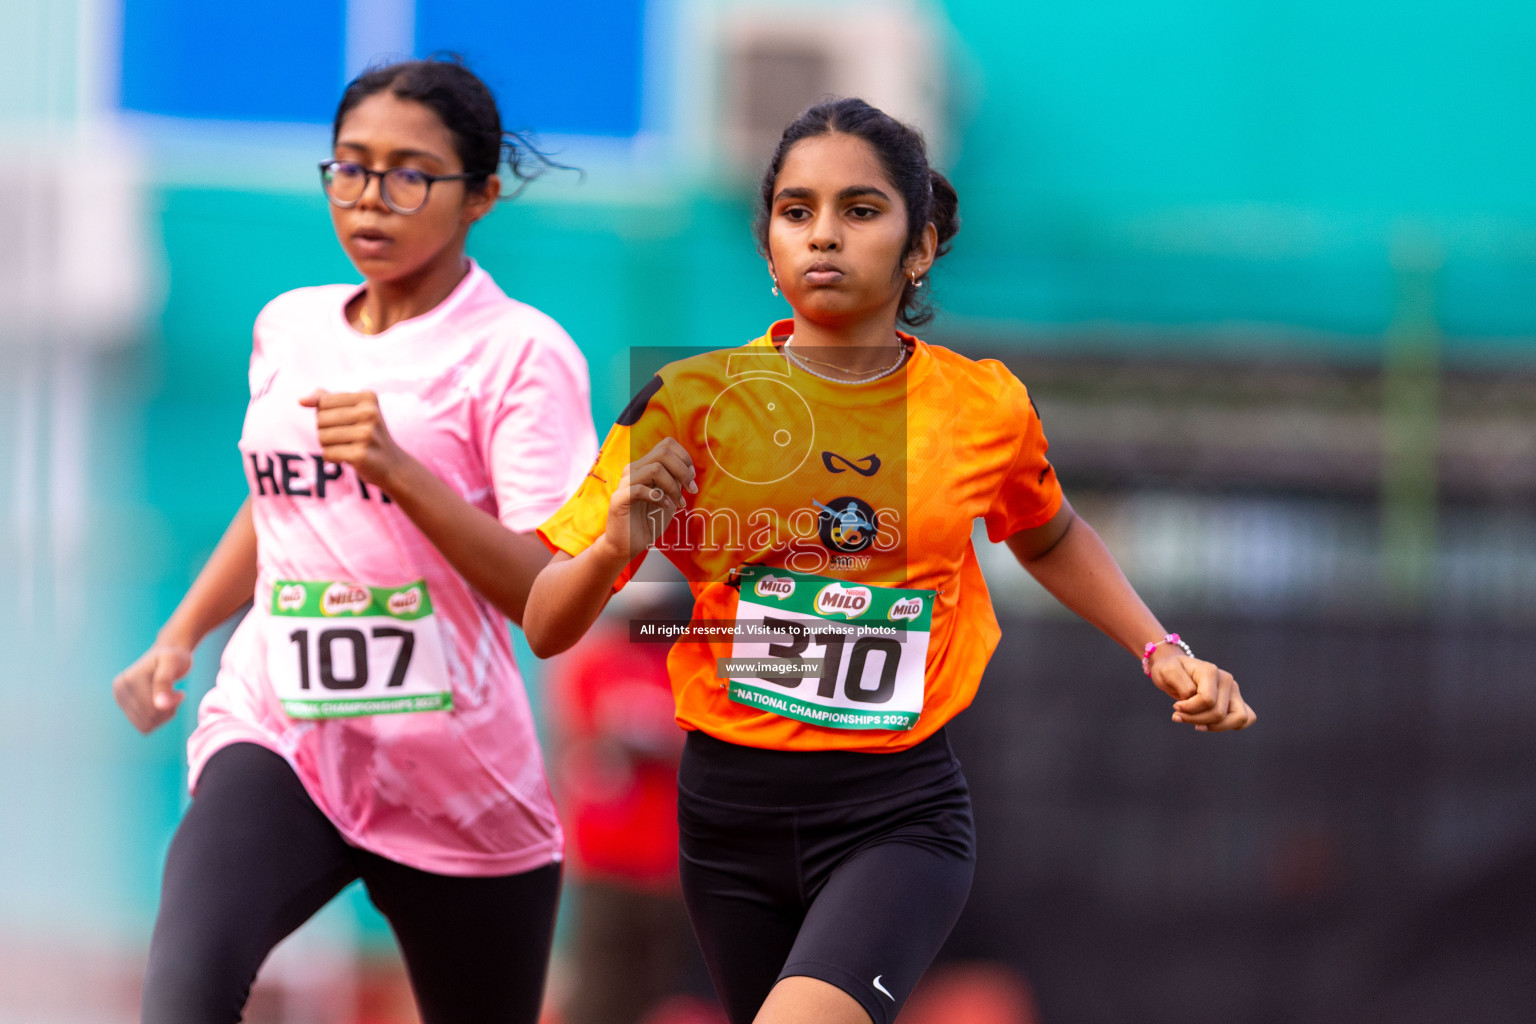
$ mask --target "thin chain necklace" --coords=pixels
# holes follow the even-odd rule
[[[795,336],[791,335],[784,342],[783,350],[790,360],[806,372],[817,378],[836,383],[865,384],[874,382],[890,375],[902,366],[907,354],[905,343],[899,343],[897,358],[893,363],[868,377],[855,380],[850,380],[828,376],[813,369],[807,364],[811,362],[841,370],[845,373],[852,373],[860,371],[849,371],[833,363],[798,354],[790,350]]]
[[[376,333],[374,323],[366,308],[366,292],[362,296],[363,300],[358,305],[357,317],[359,329],[366,335],[372,335]]]

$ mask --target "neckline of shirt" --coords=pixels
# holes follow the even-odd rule
[[[347,307],[366,287],[366,282],[359,284],[347,292],[335,309],[335,318],[345,334],[354,340],[377,342],[381,340],[392,340],[411,333],[419,327],[434,323],[450,315],[454,309],[465,301],[466,297],[487,275],[473,258],[467,257],[468,270],[448,296],[429,310],[391,325],[384,330],[373,334],[364,333],[352,325],[346,314]]]
[[[834,381],[805,372],[786,357],[786,364],[799,372],[793,374],[794,386],[798,389],[814,391],[818,400],[834,406],[849,408],[862,407],[910,392],[925,378],[931,368],[932,358],[926,343],[916,337],[898,330],[897,336],[910,346],[910,353],[903,365],[885,377],[869,381]],[[782,345],[793,332],[794,322],[786,319],[775,322],[757,343],[770,345],[782,355]]]

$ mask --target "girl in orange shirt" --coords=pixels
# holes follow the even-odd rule
[[[758,236],[773,281],[795,313],[748,345],[667,365],[620,416],[584,485],[539,531],[556,555],[535,581],[523,627],[535,652],[545,657],[573,645],[654,544],[687,574],[695,597],[694,629],[673,647],[668,664],[680,723],[688,732],[678,784],[683,893],[710,970],[733,1024],[890,1024],[949,932],[968,895],[975,852],[969,793],[943,726],[970,702],[999,632],[970,541],[976,517],[1050,593],[1137,656],[1151,681],[1174,700],[1172,719],[1206,731],[1242,730],[1255,720],[1230,673],[1197,658],[1146,609],[1094,531],[1071,510],[1046,456],[1046,441],[1025,387],[997,362],[971,360],[897,330],[932,319],[922,299],[929,271],[958,231],[958,196],[929,164],[920,135],[858,99],[813,106],[786,129],[762,183]]]

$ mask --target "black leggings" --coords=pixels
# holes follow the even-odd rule
[[[712,978],[732,1024],[749,1024],[779,978],[805,975],[831,984],[858,1000],[875,1024],[891,1024],[950,932],[969,894],[974,864],[974,834],[968,785],[942,731],[901,753],[789,752],[738,747],[698,732],[689,732],[679,773],[680,869],[686,904]]]
[[[239,1021],[259,966],[276,944],[314,914],[351,881],[360,878],[397,937],[424,1024],[534,1024],[538,1019],[560,885],[560,864],[502,877],[452,877],[421,871],[349,845],[310,798],[290,766],[278,754],[252,743],[236,743],[217,752],[203,769],[196,796],[175,835],[169,851],[143,994],[142,1024],[221,1024]]]

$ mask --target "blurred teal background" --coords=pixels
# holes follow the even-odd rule
[[[1002,355],[1036,391],[1051,430],[1053,382],[1065,407],[1111,370],[1144,382],[1176,370],[1193,390],[1164,394],[1173,410],[1242,378],[1301,382],[1261,396],[1281,419],[1354,373],[1407,383],[1343,400],[1318,445],[1351,446],[1350,423],[1401,422],[1426,451],[1369,447],[1362,476],[1253,478],[1240,509],[1323,509],[1276,558],[1316,542],[1349,557],[1349,523],[1378,524],[1379,503],[1400,496],[1397,537],[1432,546],[1456,516],[1506,524],[1481,556],[1504,566],[1497,614],[1527,621],[1536,599],[1530,559],[1528,378],[1536,358],[1536,5],[1503,0],[1456,4],[1341,0],[1270,5],[1122,0],[1074,4],[979,0],[902,4],[755,4],[725,0],[594,0],[556,5],[463,0],[266,2],[257,10],[168,0],[0,0],[0,239],[0,271],[54,260],[49,204],[82,211],[85,238],[99,215],[130,239],[96,255],[134,266],[111,319],[84,328],[38,315],[14,287],[0,306],[0,644],[0,1008],[0,1020],[131,1020],[131,990],[153,918],[162,855],[184,803],[184,741],[217,661],[217,637],[200,651],[181,718],[146,740],[116,712],[108,684],[152,639],[243,498],[236,442],[244,409],[250,324],[266,300],[291,287],[357,278],[334,241],[313,166],[328,153],[328,115],[349,74],[379,55],[458,50],[495,85],[510,123],[529,127],[586,178],[553,172],[476,229],[470,250],[509,293],[558,318],[588,354],[600,430],[630,396],[630,346],[724,346],[750,339],[782,312],[750,236],[751,187],[717,138],[725,66],[711,32],[743,12],[813,26],[830,11],[912,20],[930,42],[940,159],[960,191],[964,229],[934,278],[941,314],[926,336],[974,354]],[[1198,502],[1229,491],[1191,462],[1201,439],[1167,456],[1185,475],[1116,480],[1114,458],[1085,452],[1076,478],[1064,427],[1062,476],[1113,524],[1130,515],[1126,487]],[[1506,459],[1458,490],[1437,485],[1435,416],[1448,412],[1458,374],[1505,397],[1470,401],[1472,418],[1503,410],[1502,430],[1468,450]],[[1138,546],[1126,526],[1127,566],[1157,607],[1206,607],[1159,570],[1154,541]],[[59,995],[27,966],[87,956],[101,995]],[[323,928],[377,945],[388,941],[361,898],[350,898]],[[1327,578],[1383,572],[1393,556],[1373,532],[1362,557]],[[102,211],[101,177],[126,179],[120,209]],[[51,295],[61,308],[92,266],[88,257]],[[1026,594],[1014,614],[1046,615]],[[1262,445],[1232,457],[1264,463]]]

